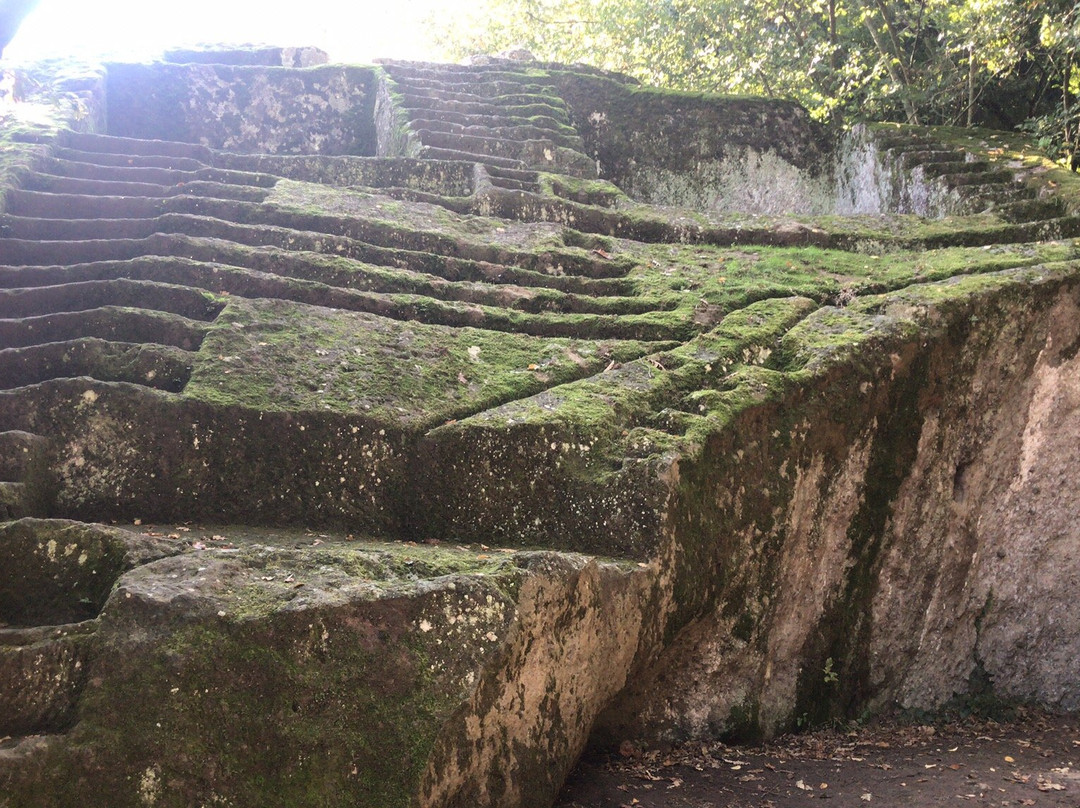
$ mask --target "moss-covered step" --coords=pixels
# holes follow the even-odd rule
[[[9,737],[60,732],[73,725],[95,648],[98,617],[117,579],[128,570],[179,551],[166,541],[110,527],[59,520],[24,519],[0,523],[0,555],[6,574],[0,586],[0,711],[0,732]]]
[[[183,552],[138,567],[120,578],[96,620],[93,649],[84,657],[76,723],[20,759],[0,758],[0,785],[10,805],[183,805],[207,802],[247,804],[272,798],[284,804],[369,806],[550,804],[586,741],[593,717],[624,683],[638,648],[643,612],[656,575],[636,565],[550,552],[502,552],[485,548],[371,542],[308,532],[259,531],[221,526],[209,531],[146,527],[142,533]],[[44,537],[52,522],[18,523]],[[72,783],[99,782],[90,795]],[[228,718],[208,725],[208,711]]]

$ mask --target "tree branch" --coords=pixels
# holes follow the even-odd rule
[[[563,25],[567,26],[582,25],[594,25],[598,24],[599,20],[584,20],[580,19],[562,20],[550,20],[544,19],[532,12],[526,10],[525,15],[534,22],[543,25]]]
[[[900,64],[899,57],[894,58],[882,40],[880,35],[868,17],[864,16],[863,21],[875,44],[885,61],[886,67],[893,81],[903,88],[904,92],[901,100],[904,107],[908,123],[919,124],[918,116],[912,100],[909,94],[910,84],[906,77],[897,71],[895,63]]]

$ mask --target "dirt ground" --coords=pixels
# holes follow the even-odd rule
[[[848,730],[830,730],[785,737],[758,746],[687,745],[665,752],[640,750],[625,742],[617,754],[587,756],[571,776],[558,801],[557,808],[786,808],[811,805],[810,800],[828,800],[829,808],[866,808],[870,806],[1037,806],[1041,808],[1080,808],[1080,716],[1058,716],[1022,709],[1008,722],[969,719],[931,725],[887,721]]]

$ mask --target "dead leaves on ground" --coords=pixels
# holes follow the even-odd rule
[[[738,794],[739,784],[754,791],[761,800],[769,794],[783,805],[797,805],[796,799],[838,797],[885,805],[891,800],[889,789],[901,788],[903,792],[959,801],[1009,797],[1011,804],[1065,806],[1080,784],[1080,773],[1069,758],[1080,746],[1076,727],[1038,711],[1020,708],[1013,723],[968,719],[938,726],[890,723],[782,737],[755,749],[731,747],[720,743],[696,743],[659,751],[645,751],[631,741],[624,741],[617,756],[609,759],[608,770],[626,777],[620,791],[653,790],[655,797],[627,805],[655,805],[661,790],[683,788],[687,798],[704,787],[728,794]],[[695,775],[711,769],[726,770],[722,776]],[[836,771],[836,781],[826,773]]]

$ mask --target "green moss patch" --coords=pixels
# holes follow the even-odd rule
[[[614,361],[624,361],[647,352],[646,344],[618,341],[605,342],[534,337],[468,328],[456,329],[276,301],[234,300],[209,330],[199,352],[185,396],[203,401],[276,411],[358,413],[386,421],[421,426],[442,423],[596,373]]]

